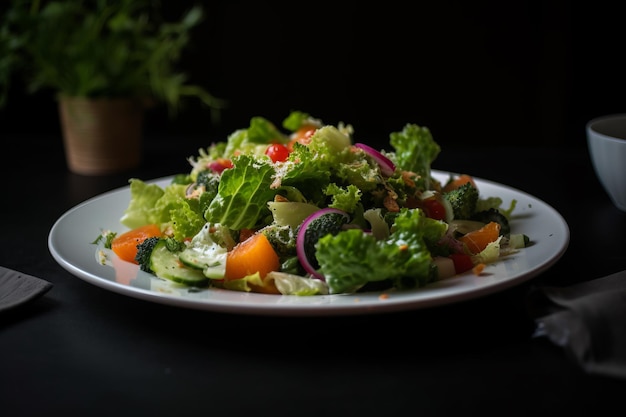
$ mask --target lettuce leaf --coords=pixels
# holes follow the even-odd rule
[[[395,221],[388,239],[378,240],[372,235],[357,229],[350,229],[334,235],[328,234],[317,241],[315,255],[320,265],[319,271],[325,278],[331,293],[347,293],[356,291],[369,282],[388,280],[398,289],[415,288],[423,286],[437,279],[436,271],[432,265],[432,258],[429,246],[435,244],[445,233],[447,229],[446,223],[428,218],[420,209],[402,209]]]
[[[273,200],[277,190],[271,187],[273,181],[274,169],[269,158],[265,159],[255,158],[248,155],[241,155],[233,159],[233,168],[223,171],[218,189],[217,195],[211,202],[204,214],[206,221],[212,223],[218,223],[233,230],[249,229],[264,224],[261,220],[271,215],[266,202]]]
[[[150,184],[138,179],[130,179],[131,200],[120,221],[124,225],[131,229],[150,223],[162,225],[167,224],[172,228],[174,238],[181,241],[185,238],[193,236],[202,228],[205,222],[198,200],[184,198],[187,185],[173,183],[164,188],[154,184]]]
[[[413,172],[426,178],[430,178],[432,163],[440,153],[441,149],[439,145],[435,142],[428,128],[419,126],[415,124],[407,124],[401,132],[394,132],[390,134],[390,143],[395,149],[395,164],[404,170]]]
[[[158,212],[160,209],[156,207],[157,201],[162,197],[165,192],[158,184],[149,184],[137,178],[131,178],[129,181],[131,198],[129,203],[120,220],[121,224],[131,229],[137,228],[143,225],[153,223],[161,223],[156,219],[161,218]]]
[[[244,153],[250,155],[262,155],[267,147],[270,143],[287,143],[289,139],[287,135],[278,130],[274,124],[265,118],[259,116],[251,118],[250,125],[247,129],[240,129],[234,132],[228,137],[226,146],[222,157],[230,158],[239,153]]]

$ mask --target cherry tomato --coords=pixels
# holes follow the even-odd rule
[[[444,220],[446,217],[446,213],[444,205],[439,201],[435,198],[428,198],[422,202],[424,207],[424,210],[427,216],[436,220]]]
[[[448,256],[453,261],[454,265],[456,274],[460,274],[473,268],[474,265],[470,256],[466,254],[462,253],[453,253]]]
[[[290,141],[287,145],[288,150],[293,152],[293,147],[296,142],[304,145],[308,145],[310,143],[310,139],[317,129],[317,126],[308,125],[304,125],[298,129],[292,136]]]
[[[270,144],[265,151],[265,155],[269,156],[273,162],[282,162],[286,160],[289,156],[290,152],[286,145],[279,144]]]

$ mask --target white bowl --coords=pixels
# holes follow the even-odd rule
[[[593,119],[587,123],[586,128],[588,149],[595,172],[600,182],[616,207],[621,210],[626,212],[626,114],[612,114]]]

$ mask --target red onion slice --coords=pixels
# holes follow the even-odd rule
[[[312,222],[322,216],[333,213],[343,215],[347,220],[349,217],[347,213],[341,210],[332,208],[326,208],[315,212],[308,216],[301,224],[296,239],[296,245],[297,255],[299,260],[306,272],[310,274],[314,277],[323,281],[325,281],[324,276],[317,271],[310,262],[307,256],[305,247],[306,239],[306,232]]]
[[[380,168],[382,174],[386,176],[392,176],[395,171],[395,166],[393,162],[379,151],[369,146],[362,143],[355,143],[354,146],[361,149],[371,156],[378,164]]]
[[[194,182],[190,184],[189,184],[185,192],[186,197],[190,197],[194,192],[197,184]]]

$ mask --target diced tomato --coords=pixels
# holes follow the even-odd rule
[[[474,265],[470,256],[466,254],[462,253],[453,253],[448,256],[453,261],[456,273],[459,274],[472,269]]]
[[[429,198],[423,201],[423,208],[427,216],[428,217],[437,220],[444,220],[446,217],[446,211],[444,205],[440,201],[435,198]]]
[[[269,145],[265,151],[265,155],[269,156],[274,163],[278,162],[282,162],[286,161],[289,156],[290,152],[286,145],[275,143]]]
[[[460,187],[466,183],[470,183],[474,188],[477,188],[476,184],[472,176],[465,174],[461,174],[455,179],[448,182],[444,187],[443,192],[449,192]]]
[[[239,241],[243,241],[246,240],[254,234],[256,232],[252,229],[251,229],[243,228],[245,229],[241,229],[239,233]]]
[[[208,167],[213,171],[217,173],[221,173],[224,169],[232,168],[233,165],[231,160],[223,158],[220,158],[215,161],[211,162]]]
[[[315,132],[317,130],[317,126],[309,125],[304,125],[298,129],[292,136],[290,141],[287,145],[288,151],[293,151],[294,144],[299,143],[304,145],[308,145],[310,143],[311,137]]]

